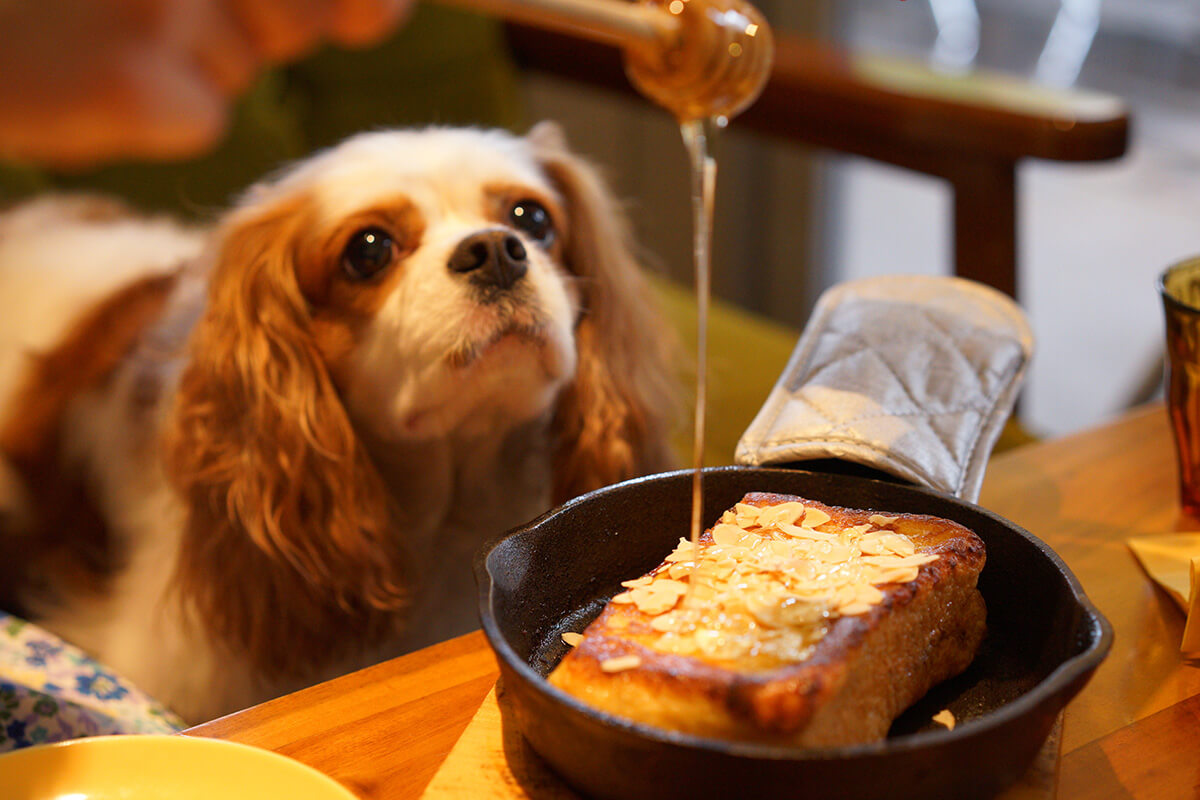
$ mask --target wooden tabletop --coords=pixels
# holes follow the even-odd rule
[[[1067,562],[1116,631],[1113,649],[1082,694],[1066,709],[1058,796],[1065,798],[1200,798],[1200,662],[1186,662],[1177,651],[1185,620],[1178,607],[1146,578],[1124,544],[1126,537],[1200,528],[1179,514],[1170,434],[1162,407],[1150,407],[1092,431],[1015,450],[992,460],[980,502],[1048,542]],[[191,729],[186,733],[254,744],[288,755],[330,774],[367,799],[419,797],[499,675],[482,635],[476,632]]]

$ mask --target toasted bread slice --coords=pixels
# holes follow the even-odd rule
[[[701,536],[699,552],[685,541],[649,574],[624,583],[628,590],[614,597],[551,674],[549,682],[598,709],[656,727],[708,737],[812,747],[848,745],[883,739],[895,717],[938,683],[963,671],[971,662],[985,634],[985,605],[976,585],[986,557],[982,540],[961,525],[934,517],[837,508],[792,496],[752,493]]]

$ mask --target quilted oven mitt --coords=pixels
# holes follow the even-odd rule
[[[767,465],[819,459],[838,459],[872,467],[909,482],[975,501],[978,497],[988,456],[1010,413],[1034,343],[1025,315],[1009,297],[980,284],[958,278],[923,276],[887,276],[847,282],[823,293],[781,377],[737,446],[736,461],[749,465]]]

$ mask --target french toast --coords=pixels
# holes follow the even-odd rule
[[[806,747],[842,746],[883,739],[895,717],[937,684],[967,669],[985,635],[986,610],[976,582],[986,560],[983,542],[964,526],[936,517],[838,508],[793,496],[751,492],[701,537],[698,551],[685,539],[655,570],[624,583],[627,590],[614,596],[583,634],[563,636],[573,647],[549,676],[549,682],[598,710],[660,728],[708,737]]]

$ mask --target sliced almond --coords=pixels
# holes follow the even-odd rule
[[[861,602],[855,602],[840,606],[837,609],[838,614],[845,616],[856,616],[870,611],[873,605]]]
[[[780,530],[794,537],[825,541],[831,541],[838,538],[838,534],[816,531],[809,527],[801,527],[785,524],[779,526]]]
[[[885,527],[899,520],[897,516],[889,516],[876,514],[870,516],[868,519],[871,524],[881,527]]]
[[[803,519],[801,522],[801,527],[810,529],[815,528],[827,522],[831,519],[830,515],[822,510],[815,508],[807,508]]]
[[[882,545],[890,551],[898,555],[905,556],[914,555],[916,551],[914,543],[909,537],[899,534],[887,534],[880,538]]]
[[[837,587],[834,593],[834,604],[840,608],[846,606],[853,604],[858,602],[857,593],[857,587],[850,584],[844,584]]]
[[[641,665],[641,658],[635,654],[628,655],[606,659],[600,663],[601,670],[606,673],[615,673],[625,671],[636,668]]]
[[[901,584],[912,582],[919,576],[919,567],[909,567],[905,568],[879,570],[872,578],[872,583],[877,584],[888,584],[892,583]]]
[[[770,593],[761,592],[749,594],[745,597],[745,605],[748,612],[759,622],[765,625],[773,627],[781,626],[783,622],[778,612],[780,607],[781,597]]]
[[[712,602],[715,598],[716,593],[712,585],[711,580],[698,576],[694,584],[687,595],[688,599],[696,600],[700,604]]]
[[[794,556],[798,549],[795,543],[790,541],[776,540],[771,540],[768,545],[769,552],[776,556],[783,558],[790,558]]]
[[[751,547],[739,544],[723,548],[719,556],[720,561],[732,561],[736,563],[742,563],[753,555],[754,551]]]
[[[583,640],[583,636],[581,633],[573,632],[564,632],[561,636],[563,642],[571,647],[575,647]]]
[[[737,562],[732,558],[724,558],[720,560],[708,561],[704,561],[699,568],[699,574],[702,578],[710,581],[727,579],[736,570]]]
[[[875,556],[864,556],[862,560],[866,563],[881,566],[890,569],[922,565],[937,560],[938,556],[934,554],[920,553],[908,556],[885,555]]]
[[[735,516],[738,525],[745,528],[757,525],[757,521],[761,510],[759,507],[737,502],[734,509]]]
[[[666,557],[665,561],[669,562],[688,561],[695,559],[696,549],[690,540],[681,538],[673,552]]]
[[[875,605],[881,603],[884,598],[883,592],[876,587],[870,584],[857,587],[857,602]]]
[[[877,532],[872,532],[864,535],[857,540],[857,545],[862,553],[870,555],[882,555],[890,552],[884,542],[884,534]]]
[[[757,517],[757,523],[764,528],[772,527],[781,523],[794,524],[806,511],[806,507],[798,502],[790,501],[761,509]]]
[[[689,561],[681,561],[671,564],[667,571],[670,578],[677,580],[681,578],[690,576],[695,568],[695,562]]]
[[[651,590],[656,593],[674,593],[676,596],[684,594],[687,590],[687,584],[683,582],[666,578],[659,578],[652,583]]]
[[[932,721],[936,722],[944,726],[950,730],[954,730],[956,723],[955,715],[948,709],[943,709],[932,717]]]
[[[653,590],[647,586],[642,586],[629,591],[631,598],[631,602],[640,606],[642,602],[650,598],[653,594]]]
[[[633,601],[641,612],[651,616],[661,614],[673,608],[679,600],[687,591],[687,584],[667,578],[655,580],[650,586],[636,588],[631,591]]]
[[[849,546],[834,542],[823,542],[821,545],[813,550],[812,556],[824,562],[839,564],[847,562],[851,557],[852,551]]]
[[[746,533],[743,529],[735,525],[722,523],[714,526],[711,533],[712,541],[719,546],[729,546],[736,545]]]

